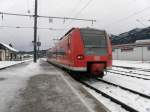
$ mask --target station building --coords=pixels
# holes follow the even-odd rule
[[[134,43],[128,44],[117,45],[113,45],[113,59],[116,60],[124,60],[139,61],[150,61],[150,40],[148,39],[146,40],[138,40]]]
[[[6,44],[0,42],[0,61],[5,61],[16,60],[17,58],[17,56],[18,50],[17,50],[10,46]]]

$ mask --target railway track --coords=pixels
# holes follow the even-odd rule
[[[121,72],[133,74],[141,76],[150,77],[150,75],[142,74],[134,72],[129,72],[121,70],[117,70],[113,69],[111,70]]]
[[[136,101],[135,98],[138,99],[140,98],[140,104],[137,105],[141,105],[145,102],[144,101],[148,102],[149,105],[150,103],[149,101],[150,97],[150,96],[146,95],[147,94],[141,93],[136,91],[119,85],[106,81],[102,79],[96,79],[94,83],[93,84],[91,83],[90,85],[90,81],[86,80],[80,80],[83,78],[75,77],[74,76],[79,76],[79,74],[77,75],[76,74],[74,75],[69,72],[68,73],[72,76],[79,82],[91,90],[95,91],[97,93],[101,96],[105,97],[105,98],[110,100],[111,102],[116,104],[117,105],[121,106],[121,108],[126,110],[130,112],[139,112],[139,109],[141,112],[141,108],[136,108],[136,107],[133,103]],[[114,96],[114,93],[115,93],[117,89],[121,90],[122,91],[123,91],[122,95],[123,95],[123,97],[127,97],[127,100],[121,100],[122,98],[120,97],[121,95],[118,94],[119,96]],[[101,89],[97,87],[100,87],[99,82],[103,84],[102,85],[106,86],[106,89],[108,86],[108,88],[105,92],[105,89]],[[131,103],[127,103],[130,102],[130,97],[131,97],[134,96],[134,99],[133,97]],[[115,92],[113,91],[112,91],[113,93],[107,92],[113,90],[113,87],[115,91]],[[145,107],[143,112],[148,112],[144,110],[146,110],[146,109]],[[97,82],[97,86],[96,88],[96,84]],[[132,104],[133,99],[134,101]],[[124,94],[125,93],[127,94]],[[130,95],[132,96],[129,96]]]
[[[120,66],[113,65],[112,67],[115,67],[128,69],[135,70],[139,71],[150,72],[150,69],[144,69],[132,67],[128,67]]]
[[[107,72],[116,74],[130,77],[134,77],[140,79],[146,80],[150,80],[150,78],[137,76],[133,75],[130,75],[124,72],[123,74],[122,71],[119,71],[119,72],[115,70],[108,70]]]
[[[130,112],[139,112],[139,111],[128,105],[119,100],[104,92],[96,88],[89,84],[84,81],[78,80],[80,83],[91,89],[105,97],[109,99],[113,102],[119,105],[126,110]]]
[[[111,82],[109,82],[99,78],[95,79],[97,80],[110,85],[121,88],[122,89],[126,90],[133,93],[148,99],[150,99],[150,96],[136,91],[122,86],[115,84]]]
[[[102,88],[102,91],[99,87],[98,89],[98,84],[99,82],[103,84],[107,84],[106,85],[107,88],[107,85],[113,87],[117,88],[115,89],[119,88],[123,91],[128,93],[130,95],[136,96],[136,97],[141,99],[141,103],[143,103],[145,100],[149,102],[150,98],[150,96],[147,95],[136,91],[122,86],[109,82],[99,78],[97,78],[94,80],[94,84],[92,80],[91,84],[89,80],[89,82],[87,81],[83,81],[78,79],[78,81],[90,89],[94,90],[97,93],[108,99],[110,99],[110,100],[118,105],[119,105],[124,109],[131,112],[137,112],[141,111],[140,109],[135,107],[136,106],[130,106],[133,104],[128,104],[128,101],[123,101],[120,99],[119,99],[118,95],[117,97],[112,95],[113,94],[109,94],[106,90],[105,92]],[[97,87],[94,86],[97,85]],[[128,98],[130,98],[129,96]],[[138,105],[140,105],[139,103]],[[129,100],[130,102],[130,99]],[[146,108],[145,109],[146,111]]]

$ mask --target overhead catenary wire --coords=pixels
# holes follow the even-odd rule
[[[89,0],[77,13],[74,17],[75,19],[83,10],[84,12],[84,8],[85,10],[88,6],[93,0]],[[72,21],[68,23],[69,24],[65,26],[67,27],[74,21]],[[92,22],[93,25],[93,22],[96,22],[96,20],[94,20],[90,22]]]
[[[147,7],[139,11],[133,13],[129,15],[118,20],[106,25],[105,27],[110,28],[108,27],[112,27],[112,26],[117,24],[128,19],[141,13],[149,9],[150,9],[150,5],[149,7]]]
[[[81,11],[82,13],[89,5],[93,0],[89,0],[78,12],[75,16],[76,18],[80,13],[81,15]]]
[[[8,28],[21,29],[34,29],[34,27],[30,27],[20,26],[0,26],[0,28]],[[37,29],[41,29],[50,30],[64,30],[66,29],[61,29],[53,28],[49,28],[37,27]]]
[[[73,12],[74,12],[78,10],[77,6],[78,8],[80,4],[81,4],[82,0],[78,0],[78,1],[74,6],[72,9],[73,10],[70,10],[71,15],[72,13]]]
[[[89,5],[93,0],[89,0],[77,13],[74,17],[75,19],[78,15],[79,17],[79,13],[80,15],[82,11],[83,12]],[[72,22],[74,21],[72,21],[68,23],[67,28]],[[93,22],[96,22],[96,20],[94,20],[90,22],[92,22],[93,25]]]
[[[34,32],[34,42],[33,40],[34,44],[34,62],[36,62],[37,58],[37,47],[36,49],[37,45],[36,42],[37,44],[37,27],[38,29],[37,24],[37,19],[40,18],[46,18],[50,19],[50,18],[55,19],[59,19],[63,20],[61,19],[66,20],[67,19],[68,21],[68,19],[72,20],[85,21],[91,21],[92,23],[97,20],[89,19],[77,18],[63,17],[59,17],[45,16],[38,15],[38,0],[34,0],[34,15],[28,14],[18,14],[14,13],[2,12],[0,10],[0,14],[3,15],[1,16],[6,15],[20,16],[25,17],[33,17],[34,19],[34,28],[33,26]],[[18,28],[22,28],[20,27],[15,27]]]
[[[73,20],[86,21],[92,21],[96,22],[96,20],[91,19],[77,18],[73,17],[75,18],[71,17],[73,18],[69,17],[63,17],[49,16],[45,16],[37,15],[37,17],[42,18],[46,18],[59,19],[63,19],[70,20],[68,19]],[[5,15],[9,15],[20,16],[33,17],[36,15],[24,14],[18,14],[14,13],[2,12],[0,10],[0,14]]]
[[[77,13],[74,17],[80,16],[78,15],[85,10],[93,0],[89,0]],[[72,21],[66,26],[68,27],[73,21]],[[97,21],[95,21],[96,20],[92,21],[92,25],[94,21],[95,22]]]
[[[11,13],[7,12],[1,12],[0,10],[0,14],[5,15],[20,16],[33,17],[34,17],[34,15],[24,14]]]
[[[147,27],[145,24],[138,19],[135,20],[142,25],[142,26]]]

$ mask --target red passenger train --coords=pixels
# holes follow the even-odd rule
[[[111,43],[109,37],[109,36],[106,31],[102,30],[95,29],[91,28],[73,28],[67,32],[59,41],[56,45],[55,47],[49,49],[48,52],[48,58],[47,60],[52,63],[57,65],[58,66],[62,67],[71,71],[80,72],[86,72],[86,73],[98,76],[103,77],[104,74],[102,73],[109,67],[111,67],[112,63],[112,50]]]

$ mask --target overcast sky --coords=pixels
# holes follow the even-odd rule
[[[150,26],[150,12],[150,0],[38,0],[38,14],[41,15],[53,16],[66,17],[72,17],[90,19],[96,19],[97,22],[92,25],[92,23],[90,22],[81,21],[67,20],[63,22],[65,20],[61,20],[53,19],[53,23],[49,23],[49,20],[47,19],[42,18],[38,19],[38,25],[39,27],[48,28],[53,28],[60,29],[62,30],[50,31],[52,30],[40,29],[38,31],[38,36],[39,36],[42,43],[41,49],[46,49],[52,46],[53,44],[53,39],[55,38],[59,38],[64,35],[67,31],[68,30],[73,27],[92,27],[107,30],[109,33],[114,34],[119,34],[130,30],[134,28],[141,28],[145,27]],[[0,42],[6,43],[7,44],[12,43],[16,49],[22,50],[26,50],[28,51],[33,49],[32,43],[33,37],[33,29],[22,29],[4,28],[0,28]],[[0,12],[5,12],[18,13],[27,14],[28,10],[30,10],[30,14],[34,14],[34,0],[0,0]],[[3,20],[1,14],[0,16],[0,26],[27,26],[32,27],[33,25],[33,18],[26,17],[22,17],[10,16],[3,15]]]

